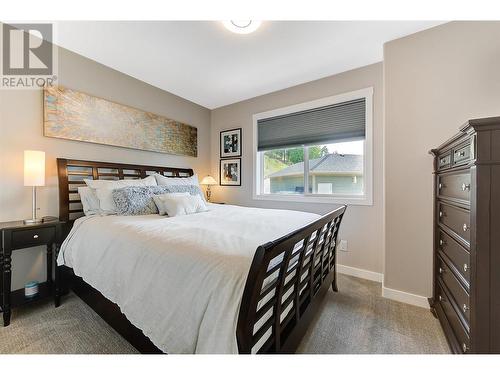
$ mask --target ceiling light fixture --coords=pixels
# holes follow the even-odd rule
[[[251,33],[255,31],[260,27],[261,21],[244,20],[232,20],[228,21],[222,21],[224,26],[229,30],[232,32],[240,34],[247,34]]]

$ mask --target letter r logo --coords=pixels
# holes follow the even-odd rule
[[[39,23],[35,24],[3,24],[2,37],[3,52],[2,61],[2,71],[3,75],[51,75],[53,72],[53,49],[52,41],[53,35],[52,24],[44,23]]]

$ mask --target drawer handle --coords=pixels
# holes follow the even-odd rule
[[[439,211],[439,216],[440,218],[443,217],[443,212],[441,211]]]
[[[39,237],[38,234],[36,234],[32,237],[35,239],[37,239]]]
[[[438,272],[439,270],[439,274],[442,274],[446,271],[442,268],[440,266]]]
[[[466,262],[463,266],[463,271],[466,272],[468,271],[468,266]]]
[[[467,224],[464,223],[462,228],[465,233],[469,228],[467,225]]]
[[[463,304],[462,309],[465,314],[469,308],[468,307],[466,304]]]
[[[440,239],[439,242],[440,246],[443,247],[446,245],[446,241],[442,239]]]
[[[446,302],[445,298],[443,297],[441,296],[443,295],[439,295],[438,298],[439,301],[442,302]]]
[[[462,346],[463,352],[465,353],[467,352],[469,348],[467,344],[465,343],[463,343]]]
[[[463,183],[462,186],[462,191],[470,191],[470,184],[467,184]]]

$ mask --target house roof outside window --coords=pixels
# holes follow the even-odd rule
[[[345,154],[331,153],[333,154],[328,154],[320,158],[309,160],[309,168],[310,174],[341,175],[362,175],[363,171],[363,155]],[[304,162],[300,162],[287,167],[268,176],[268,178],[283,177],[287,176],[302,175],[304,172]]]

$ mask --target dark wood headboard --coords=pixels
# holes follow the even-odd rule
[[[158,173],[168,177],[188,177],[193,175],[193,169],[171,167],[149,166],[129,164],[124,164],[109,162],[87,161],[58,158],[57,161],[59,192],[59,219],[68,222],[73,221],[79,217],[83,216],[83,210],[79,194],[77,190],[79,186],[85,186],[84,179],[102,179],[111,180],[144,178],[151,174]]]

